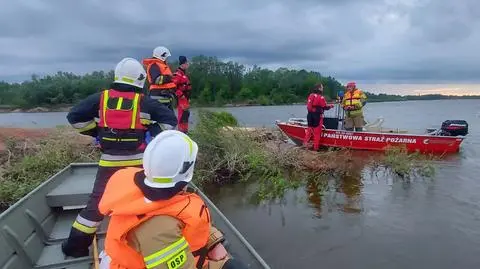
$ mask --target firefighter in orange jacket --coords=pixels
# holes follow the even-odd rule
[[[157,100],[161,103],[165,105],[173,111],[173,101],[175,97],[175,93],[176,85],[173,81],[173,75],[171,70],[167,62],[167,58],[172,55],[166,47],[160,46],[153,49],[153,58],[148,58],[143,60],[143,64],[146,66],[147,78],[149,86],[149,94],[151,98]]]
[[[308,96],[307,103],[307,122],[308,126],[306,132],[303,143],[306,148],[311,137],[313,134],[314,138],[313,148],[316,152],[319,149],[321,134],[323,126],[323,114],[325,110],[331,109],[334,105],[327,104],[325,99],[322,94],[323,94],[323,84],[319,84],[314,87],[311,94]]]
[[[198,148],[197,144],[184,133],[174,130],[163,131],[148,144],[144,154],[143,169],[133,167],[121,170],[114,174],[109,181],[99,205],[100,212],[110,216],[110,220],[105,241],[105,250],[101,255],[100,268],[120,269],[161,268],[196,268],[200,269],[211,268],[246,268],[243,264],[230,256],[222,244],[224,240],[222,233],[213,227],[211,221],[211,215],[208,208],[200,197],[194,193],[187,192],[187,184],[192,180]]]
[[[92,94],[71,109],[67,116],[68,122],[82,134],[98,138],[102,154],[100,158],[99,165],[93,189],[86,207],[79,214],[73,224],[68,238],[62,245],[62,250],[65,255],[73,257],[88,256],[91,243],[97,229],[104,217],[98,210],[98,204],[103,193],[108,180],[113,173],[127,166],[136,166],[141,167],[143,155],[146,145],[146,131],[154,136],[166,129],[173,129],[176,125],[176,118],[174,113],[156,101],[142,94],[146,76],[144,68],[137,60],[130,58],[125,58],[117,64],[114,74],[114,81],[108,90]]]
[[[189,78],[186,73],[186,69],[187,69],[189,65],[185,56],[179,56],[179,66],[173,76],[173,80],[177,87],[176,94],[178,102],[177,109],[177,113],[178,123],[177,127],[180,132],[188,133],[188,122],[190,114],[190,102],[191,86]]]

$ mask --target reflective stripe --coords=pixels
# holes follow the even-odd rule
[[[103,160],[114,161],[127,160],[131,160],[142,159],[143,157],[143,153],[138,153],[140,154],[130,155],[119,155],[103,154],[101,155],[101,159]]]
[[[139,166],[143,164],[143,159],[140,159],[136,160],[126,160],[116,161],[100,160],[99,162],[99,166],[106,167],[115,167],[134,166]]]
[[[164,124],[158,123],[158,124],[162,130],[173,130],[174,128],[173,126],[168,124]]]
[[[157,95],[159,96],[153,95],[151,96],[150,97],[150,98],[158,101],[165,100],[171,100],[171,97],[163,96]]]
[[[102,137],[102,140],[112,141],[119,142],[134,142],[139,140],[135,138],[116,138]]]
[[[119,97],[119,101],[117,103],[116,110],[120,110],[121,108],[121,106],[123,102],[123,97]]]
[[[188,247],[188,243],[184,237],[181,238],[181,239],[175,242],[169,246],[157,252],[146,257],[144,257],[144,261],[147,269],[153,268],[165,262],[174,257],[184,250],[184,249]]]
[[[138,103],[139,95],[140,94],[136,93],[134,99],[133,109],[131,125],[131,129],[135,129],[136,118],[138,110]]]
[[[96,232],[97,228],[98,227],[89,227],[82,224],[77,221],[75,221],[72,226],[74,228],[84,233],[88,234],[92,234]]]
[[[124,76],[123,77],[122,76],[120,80],[118,77],[113,78],[115,79],[113,80],[119,80],[130,83],[134,83],[135,80],[131,78]]]
[[[189,150],[190,156],[192,155],[193,151],[193,145],[192,141],[189,137],[185,136],[184,137],[184,138],[189,145]]]
[[[76,223],[77,222],[86,226],[91,227],[98,227],[101,223],[102,222],[97,222],[86,219],[83,217],[79,215],[78,215],[76,219]]]
[[[151,115],[149,113],[141,112],[140,113],[140,117],[144,119],[151,119]]]
[[[141,124],[145,125],[149,125],[153,123],[154,122],[149,119],[140,119]]]
[[[152,180],[153,182],[158,183],[172,183],[173,179],[171,178],[167,178],[153,177]]]
[[[82,132],[90,130],[96,128],[97,125],[95,121],[90,121],[86,122],[82,122],[71,124],[72,127],[76,129],[78,129],[79,132]]]
[[[107,124],[106,118],[106,114],[108,98],[108,90],[105,90],[103,96],[103,109],[102,113],[103,115],[103,119],[104,123],[103,121],[104,126],[102,127],[108,127]]]
[[[162,76],[161,74],[160,77],[159,75],[155,81],[155,84],[160,84],[158,85],[163,84],[164,78],[163,74]]]

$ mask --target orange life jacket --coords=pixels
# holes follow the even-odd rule
[[[103,91],[100,98],[99,109],[99,136],[101,149],[102,148],[106,154],[109,150],[142,151],[145,149],[146,145],[144,137],[147,129],[141,122],[141,110],[140,105],[143,97],[142,93],[126,92],[110,89]]]
[[[364,95],[362,91],[358,89],[356,89],[352,91],[348,91],[344,94],[344,98],[343,100],[344,106],[350,106],[361,105],[362,102],[361,101],[363,95]]]
[[[134,179],[137,173],[143,173],[143,169],[130,167],[121,170],[114,174],[109,180],[99,205],[100,212],[111,217],[109,223],[108,230],[105,241],[105,251],[111,257],[110,268],[115,269],[141,269],[146,268],[143,256],[134,249],[129,246],[126,237],[129,231],[136,227],[140,224],[154,216],[163,215],[167,215],[178,219],[186,225],[182,230],[183,235],[193,253],[203,251],[207,244],[209,236],[211,223],[210,216],[208,209],[201,198],[197,194],[189,193],[179,194],[168,200],[148,202],[141,191],[135,184]],[[199,257],[194,254],[195,258],[195,263],[198,263]],[[202,267],[204,267],[209,263],[206,258]]]
[[[150,69],[153,65],[157,65],[159,67],[160,73],[161,75],[166,76],[173,76],[172,72],[170,68],[166,62],[159,60],[161,59],[152,58],[148,58],[143,60],[143,64],[146,65],[147,80],[148,80],[150,90],[170,90],[176,88],[176,84],[173,82],[166,83],[159,85],[154,83],[154,82],[150,74]]]

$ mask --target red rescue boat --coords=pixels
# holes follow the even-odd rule
[[[461,144],[468,132],[468,123],[462,120],[451,120],[443,122],[441,128],[427,130],[427,134],[411,134],[401,133],[390,130],[389,132],[369,132],[365,131],[359,132],[339,130],[338,118],[325,118],[325,126],[320,143],[323,146],[329,147],[346,148],[360,150],[368,150],[383,151],[390,146],[405,146],[409,152],[414,152],[439,154],[454,153],[458,152]],[[301,146],[307,129],[306,120],[300,119],[291,119],[286,122],[277,121],[276,123],[283,133],[291,139],[296,144]],[[329,123],[334,128],[329,128]]]

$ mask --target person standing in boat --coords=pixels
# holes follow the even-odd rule
[[[175,98],[175,93],[176,85],[173,81],[173,75],[171,70],[167,62],[167,58],[171,55],[170,51],[166,47],[160,46],[153,49],[153,58],[148,58],[143,60],[143,64],[146,66],[147,76],[149,87],[148,93],[150,97],[158,101],[166,106],[173,111],[173,102]]]
[[[122,268],[126,269],[141,268],[199,268],[221,268],[225,269],[246,268],[244,264],[230,256],[223,245],[224,237],[222,233],[212,225],[211,213],[206,205],[199,195],[188,191],[187,186],[193,177],[198,150],[197,144],[185,134],[176,130],[167,130],[158,135],[148,144],[143,157],[143,169],[132,167],[120,170],[113,175],[106,186],[104,194],[99,204],[99,209],[102,214],[109,215],[110,219],[105,241],[105,249],[101,254],[100,268]]]
[[[307,123],[308,127],[306,130],[306,132],[303,145],[307,148],[312,134],[314,138],[313,143],[313,148],[316,152],[319,148],[323,124],[324,111],[332,108],[334,104],[327,104],[325,99],[323,95],[323,85],[320,83],[313,88],[312,93],[308,96],[307,103]]]
[[[187,69],[189,65],[185,56],[179,56],[179,66],[173,76],[173,81],[177,87],[176,94],[178,102],[177,105],[177,113],[178,123],[177,127],[180,132],[188,133],[188,122],[190,114],[190,101],[191,85],[190,80],[186,73],[186,69]]]
[[[73,224],[68,238],[62,245],[62,250],[66,256],[77,257],[88,256],[90,246],[97,228],[104,217],[98,210],[98,204],[102,196],[108,180],[113,173],[123,168],[130,166],[141,167],[143,154],[146,146],[145,136],[147,131],[154,136],[167,129],[174,129],[177,123],[174,112],[158,102],[146,96],[142,93],[146,77],[145,69],[138,61],[132,58],[124,58],[117,65],[114,72],[114,81],[110,88],[89,96],[71,109],[67,116],[68,122],[82,134],[98,138],[102,153],[99,164],[93,189],[86,207],[79,214]],[[95,119],[99,119],[97,123]]]
[[[365,106],[367,98],[365,94],[360,89],[356,88],[356,82],[349,82],[346,87],[346,92],[344,95],[342,102],[342,106],[345,112],[346,112],[344,122],[344,128],[349,131],[363,131],[364,122],[363,107]]]

